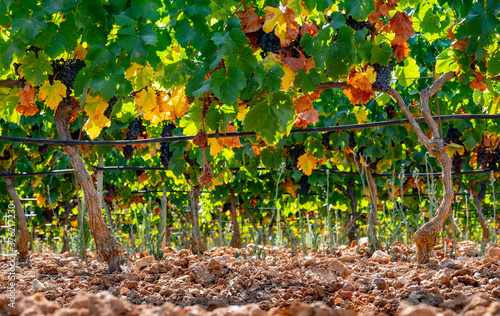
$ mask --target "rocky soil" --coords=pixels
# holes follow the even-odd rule
[[[185,250],[166,249],[164,259],[158,262],[145,254],[139,254],[135,263],[123,267],[124,273],[107,274],[105,265],[90,257],[87,264],[67,254],[32,253],[28,262],[20,264],[16,269],[16,295],[15,308],[9,307],[8,257],[0,257],[0,307],[0,315],[256,315],[468,315],[500,315],[500,248],[491,248],[486,256],[478,257],[472,243],[461,244],[458,260],[443,258],[443,249],[437,249],[433,260],[425,265],[413,263],[413,250],[397,244],[386,252],[380,251],[370,254],[365,243],[336,248],[335,254],[328,254],[328,250],[316,252],[310,250],[304,258],[301,251],[292,255],[291,250],[267,246],[258,252],[252,244],[245,249],[215,248],[198,257]]]

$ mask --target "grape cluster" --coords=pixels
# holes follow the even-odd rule
[[[346,25],[356,31],[360,31],[364,28],[365,28],[369,31],[372,31],[374,26],[374,24],[370,23],[367,21],[359,21],[355,20],[352,16],[347,16],[346,19]]]
[[[384,107],[384,111],[387,115],[387,118],[390,119],[394,118],[396,116],[396,112],[395,108],[393,104],[388,104]]]
[[[372,84],[373,88],[379,91],[384,92],[385,92],[391,89],[390,83],[391,79],[391,75],[392,65],[387,66],[383,66],[377,63],[376,63],[372,65],[374,67],[376,74],[376,81]]]
[[[356,141],[354,137],[354,133],[355,132],[351,131],[349,133],[349,146],[348,146],[350,149],[354,149],[356,146]]]
[[[11,154],[9,150],[5,150],[2,156],[0,156],[0,161],[5,161],[11,159]]]
[[[59,59],[53,62],[54,75],[55,74],[57,80],[61,81],[65,85],[67,89],[66,94],[67,98],[69,98],[72,92],[73,87],[75,79],[80,70],[86,66],[85,62],[77,58],[76,60],[65,61],[64,59]]]
[[[169,162],[173,155],[173,154],[174,153],[169,150],[170,141],[169,143],[162,143],[160,149],[160,161],[162,165],[163,165],[165,169],[168,169]],[[176,126],[172,123],[167,123],[169,124],[164,124],[163,131],[162,129],[161,137],[166,137],[170,136],[172,131]]]
[[[443,141],[447,144],[452,144],[450,143],[461,145],[463,145],[463,142],[459,138],[463,135],[457,129],[453,127],[453,124],[450,124],[448,131]],[[455,153],[452,158],[452,167],[454,172],[460,172],[462,169],[463,165],[465,161],[465,157],[469,156],[470,152],[466,150],[465,150],[463,155],[458,154],[460,153]]]
[[[268,33],[265,32],[261,29],[260,28],[258,32],[257,30],[257,44],[261,47],[263,51],[262,55],[263,59],[268,54],[266,53],[271,52],[277,54],[279,53],[281,49],[281,45],[279,37],[273,32],[275,31]]]
[[[290,158],[291,156],[292,168],[293,170],[297,170],[298,158],[304,154],[305,154],[305,150],[304,150],[303,146],[294,146],[289,150]]]
[[[17,63],[13,63],[14,70],[16,75],[18,78],[18,85],[23,89],[25,85],[26,81],[25,80],[20,78],[20,73],[19,75],[18,69],[21,64]]]
[[[490,149],[483,147],[479,147],[477,153],[477,162],[481,169],[494,170],[500,170],[500,146],[494,150],[490,148]]]
[[[484,200],[486,193],[486,191],[487,187],[485,181],[482,181],[480,184],[480,188],[481,188],[480,192],[478,194],[478,199],[480,200]]]
[[[326,150],[333,151],[334,149],[330,144],[330,136],[333,132],[331,131],[329,132],[325,132],[327,133],[322,134],[322,143]]]
[[[49,146],[48,144],[43,144],[45,145],[40,145],[38,148],[38,152],[40,156],[45,155],[47,153]]]
[[[76,131],[72,132],[71,131],[71,136],[73,140],[79,140],[80,134],[81,129],[77,129]]]
[[[303,174],[299,181],[299,183],[301,188],[301,192],[300,194],[304,197],[308,195],[311,186],[308,182],[308,180],[309,176]]]
[[[137,118],[139,119],[134,119],[129,125],[129,131],[127,136],[127,140],[134,140],[136,139],[146,131],[146,127],[143,124],[143,122],[141,118]],[[135,148],[131,145],[125,145],[123,148],[123,154],[124,156],[127,160],[132,158],[134,149]]]
[[[108,102],[108,106],[104,112],[104,116],[109,119],[113,110],[114,105],[117,103],[118,99],[116,96],[113,96]]]

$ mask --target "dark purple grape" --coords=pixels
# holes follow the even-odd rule
[[[301,187],[301,195],[304,197],[308,195],[311,186],[308,182],[308,180],[309,176],[303,174],[299,181],[299,183]]]
[[[38,148],[38,152],[41,156],[46,154],[48,150],[49,146],[48,144],[43,144],[45,145],[40,145]]]
[[[123,147],[123,155],[127,160],[132,158],[134,149],[135,148],[131,145],[127,145]]]

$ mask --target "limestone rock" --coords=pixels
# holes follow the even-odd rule
[[[490,248],[488,251],[488,255],[490,258],[497,259],[497,260],[500,259],[500,248],[496,248],[496,247],[494,248]]]
[[[391,256],[388,254],[380,250],[376,250],[372,256],[372,258],[371,259],[376,262],[383,263],[389,263],[391,259]]]
[[[142,258],[136,261],[135,264],[138,270],[140,270],[148,265],[156,262],[155,258],[152,256],[149,256]]]
[[[328,264],[329,268],[334,271],[337,275],[342,276],[340,277],[346,276],[351,274],[351,270],[347,267],[341,262],[335,259],[331,259]]]
[[[45,289],[45,287],[38,279],[34,279],[33,282],[32,287],[33,285],[33,289],[36,293],[37,292],[41,291]]]

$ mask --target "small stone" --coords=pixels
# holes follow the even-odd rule
[[[457,279],[460,282],[470,285],[474,285],[478,283],[478,282],[479,281],[472,277],[467,275],[462,275],[464,276],[458,276]]]
[[[335,305],[340,306],[344,303],[344,300],[338,297],[334,300]]]
[[[491,258],[496,259],[500,259],[500,248],[493,247],[495,248],[490,248],[488,251],[488,256]]]
[[[63,275],[68,273],[69,269],[66,267],[61,267],[57,268],[57,270],[58,274]]]
[[[376,250],[372,256],[371,259],[376,262],[383,263],[389,263],[391,259],[391,256],[384,252],[380,250]]]
[[[148,256],[143,258],[142,258],[136,261],[135,264],[138,270],[140,270],[145,267],[157,261],[155,259],[153,256]]]
[[[45,289],[45,287],[38,279],[34,279],[33,282],[32,287],[33,285],[33,289],[36,293],[37,292],[41,291]]]
[[[445,268],[457,269],[461,268],[462,265],[458,262],[452,259],[447,258],[441,262],[440,269],[447,269]]]
[[[369,246],[369,241],[368,237],[364,237],[359,239],[358,244],[360,248],[367,247]]]
[[[500,288],[496,287],[498,288],[496,288],[491,291],[491,295],[495,298],[497,299],[500,298]]]
[[[437,314],[433,308],[427,305],[419,305],[413,306],[413,305],[406,302],[402,302],[400,306],[400,311],[399,316],[434,316]]]
[[[500,284],[500,279],[496,278],[492,278],[494,279],[490,279],[489,282],[491,285],[496,285]]]
[[[382,278],[377,278],[373,280],[372,284],[379,289],[383,290],[387,288],[388,286],[386,280]]]
[[[410,293],[415,292],[419,290],[420,290],[420,286],[416,285],[412,285],[408,287],[408,290]]]
[[[351,273],[350,269],[346,267],[343,263],[335,259],[331,259],[328,264],[329,268],[333,270],[336,274],[342,277],[342,276],[346,276],[351,274]]]
[[[5,278],[1,273],[0,275],[0,282],[4,281],[5,279]]]
[[[121,295],[128,296],[130,294],[130,290],[128,288],[122,287],[121,287],[119,291],[120,296]]]

